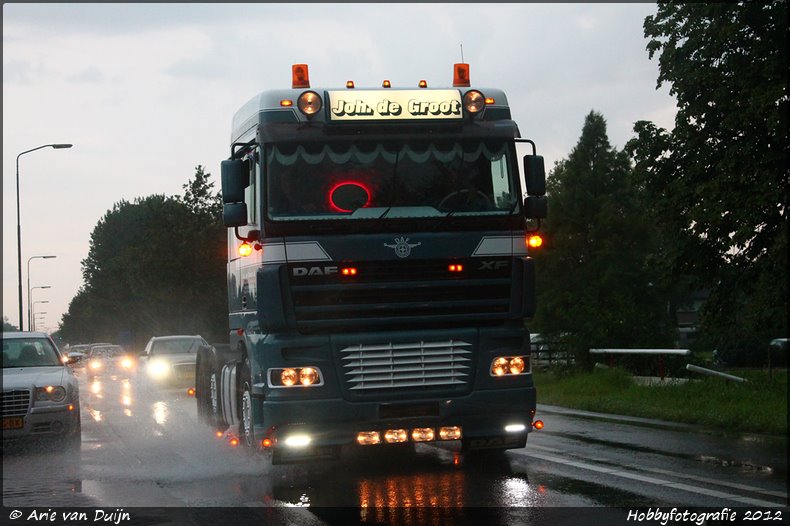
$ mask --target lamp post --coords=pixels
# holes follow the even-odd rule
[[[30,306],[31,298],[30,275],[30,264],[31,260],[36,259],[51,259],[57,257],[53,255],[40,255],[30,257],[27,262],[27,274],[28,310],[28,323],[29,329],[32,325],[30,319],[31,313]]]
[[[17,228],[18,250],[18,273],[19,317],[19,330],[23,332],[23,301],[22,278],[22,265],[21,242],[20,209],[19,178],[19,159],[22,155],[44,148],[51,147],[55,149],[60,149],[71,148],[73,144],[48,144],[24,151],[18,154],[16,158],[16,193],[17,215]]]
[[[28,324],[29,328],[32,328],[32,310],[31,312],[32,293],[35,289],[48,289],[52,286],[35,286],[31,288],[28,286]]]
[[[32,319],[32,323],[29,326],[29,330],[34,330],[36,323],[35,315],[39,315],[46,314],[46,310],[38,313],[35,312],[35,304],[40,303],[49,303],[49,301],[47,300],[39,300],[41,301],[36,301],[31,304]]]

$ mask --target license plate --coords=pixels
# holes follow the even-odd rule
[[[2,430],[13,429],[19,429],[24,427],[24,420],[20,416],[15,418],[4,418],[2,422]]]

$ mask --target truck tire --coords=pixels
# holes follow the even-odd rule
[[[241,367],[239,383],[240,387],[240,391],[239,410],[240,414],[239,425],[239,433],[243,446],[249,450],[254,451],[258,449],[258,440],[255,435],[254,427],[253,408],[250,368],[249,362],[246,357]]]
[[[198,352],[196,367],[196,398],[198,415],[199,419],[208,425],[219,429],[227,426],[221,416],[221,404],[219,382],[218,363],[214,350],[210,347],[202,347]]]

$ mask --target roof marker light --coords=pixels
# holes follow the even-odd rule
[[[454,66],[454,74],[453,87],[470,87],[469,64],[465,63],[456,63]]]
[[[345,276],[352,276],[357,274],[357,268],[351,267],[346,267],[341,269],[341,274]]]
[[[346,88],[349,89],[354,89],[355,87],[354,81],[352,80],[348,80],[346,84]]]
[[[293,106],[293,101],[288,99],[284,99],[280,101],[280,106],[285,107],[289,107]]]
[[[423,80],[420,80],[418,85],[420,89],[421,88],[427,88],[427,81]]]
[[[385,88],[391,88],[391,84],[390,80],[384,80],[382,84],[382,87]]]
[[[493,98],[488,97],[486,98],[485,99],[485,104],[488,105],[492,105],[495,103],[495,99]]]
[[[310,88],[308,65],[306,64],[293,64],[292,67],[292,89],[303,88]]]
[[[451,272],[462,272],[464,268],[462,264],[450,264],[447,269]]]

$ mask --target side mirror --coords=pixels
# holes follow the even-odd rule
[[[545,195],[543,196],[529,196],[524,199],[524,214],[527,219],[542,219],[547,217],[547,203],[548,201]]]
[[[543,156],[533,155],[525,155],[523,159],[524,165],[524,170],[527,194],[531,196],[543,196],[546,192],[546,181],[544,161]]]
[[[249,162],[240,160],[226,160],[221,162],[221,176],[222,196],[223,204],[243,202],[245,189],[249,184]]]
[[[236,202],[234,203],[227,203],[223,205],[223,222],[226,227],[238,227],[247,225],[247,207],[245,202]]]

